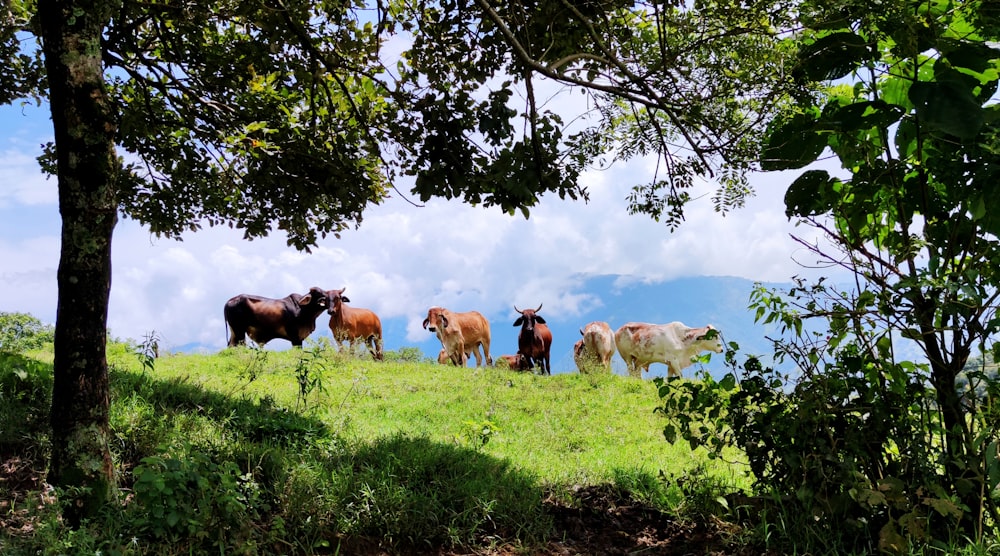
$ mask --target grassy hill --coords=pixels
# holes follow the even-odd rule
[[[37,506],[37,493],[9,492],[0,511],[6,515],[0,549],[5,554],[100,553],[104,554],[257,553],[352,553],[365,544],[386,550],[411,551],[418,547],[461,547],[482,551],[499,543],[526,552],[549,541],[556,530],[542,503],[554,499],[567,508],[583,505],[579,493],[594,487],[613,490],[621,500],[675,515],[690,512],[696,491],[706,500],[746,485],[742,467],[723,463],[663,439],[664,417],[653,410],[659,403],[654,383],[613,375],[566,374],[544,377],[498,369],[461,369],[418,362],[398,361],[381,363],[341,356],[324,347],[276,352],[240,348],[212,355],[176,354],[143,364],[133,345],[110,345],[112,447],[124,496],[122,508],[81,531],[65,531],[51,505]],[[51,377],[50,352],[38,352],[31,358],[7,356],[0,359],[0,394],[7,402],[0,413],[0,454],[8,464],[15,457],[40,478],[47,461],[46,432]]]

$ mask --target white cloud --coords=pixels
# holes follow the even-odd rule
[[[29,205],[52,204],[58,202],[58,190],[55,178],[48,178],[42,173],[34,154],[30,154],[26,151],[9,148],[0,153],[0,208],[8,207],[16,205]]]

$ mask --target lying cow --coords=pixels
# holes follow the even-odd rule
[[[501,355],[498,359],[498,366],[503,365],[512,370],[523,371],[529,370],[526,358],[520,354],[513,355]]]
[[[430,307],[423,323],[424,328],[435,333],[441,342],[452,364],[464,366],[467,362],[469,352],[475,356],[477,367],[483,366],[484,358],[487,366],[494,364],[489,353],[491,337],[489,323],[483,315],[476,311],[456,313],[441,307]]]
[[[600,365],[606,372],[611,372],[611,359],[615,350],[614,334],[607,322],[599,321],[594,321],[581,328],[580,332],[583,338],[574,344],[574,360],[580,373],[586,372],[587,368],[594,365]]]
[[[677,321],[663,325],[629,322],[618,329],[614,335],[618,351],[627,364],[630,376],[640,377],[643,370],[648,372],[650,363],[665,363],[668,368],[668,377],[680,376],[681,371],[692,364],[692,359],[704,351],[723,353],[723,346],[718,330],[710,325],[693,329]]]
[[[338,290],[330,290],[326,292],[329,298],[329,305],[328,312],[331,316],[329,324],[334,340],[338,347],[339,351],[343,352],[343,343],[347,341],[350,352],[353,352],[355,344],[359,341],[367,346],[374,359],[379,361],[383,360],[383,341],[381,321],[377,315],[369,309],[349,307],[345,304],[351,301],[344,295],[345,287]]]
[[[438,359],[438,363],[443,365],[447,365],[452,363],[450,356],[447,349],[443,348],[439,351]],[[472,354],[472,353],[466,350],[465,357],[465,361],[468,361]]]
[[[301,347],[304,341],[315,329],[315,320],[327,308],[329,301],[325,291],[317,287],[312,287],[307,295],[291,294],[283,299],[273,299],[255,295],[241,294],[233,297],[226,302],[224,309],[224,316],[229,333],[228,346],[233,347],[244,343],[247,335],[257,344],[262,345],[275,338],[289,340],[295,347]]]
[[[541,303],[537,309],[533,310],[528,309],[521,311],[514,306],[515,310],[522,315],[514,321],[514,326],[521,326],[518,338],[518,353],[526,358],[528,369],[533,369],[537,364],[541,364],[543,374],[551,375],[550,352],[552,341],[552,334],[545,322],[544,318],[537,314],[543,305]]]

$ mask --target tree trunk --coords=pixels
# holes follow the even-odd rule
[[[935,310],[938,305],[922,297],[915,305],[917,319],[923,333],[923,346],[930,363],[932,385],[935,391],[938,408],[941,414],[947,458],[943,463],[946,479],[956,496],[967,508],[960,521],[960,528],[969,538],[978,539],[981,533],[979,519],[985,506],[982,496],[983,479],[978,454],[969,453],[970,431],[966,422],[967,416],[956,387],[956,379],[968,357],[968,348],[955,349],[949,358],[940,342],[934,327]]]
[[[55,337],[54,378],[51,415],[52,435],[52,455],[48,481],[61,490],[66,521],[74,527],[108,503],[116,494],[114,471],[109,449],[109,391],[106,356],[107,316],[111,276],[111,239],[117,216],[115,183],[118,166],[114,146],[115,125],[107,103],[101,55],[101,37],[115,4],[106,0],[39,0],[39,10],[56,148],[60,213],[62,218],[61,251],[58,273],[58,298]]]

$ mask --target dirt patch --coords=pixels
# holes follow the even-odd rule
[[[6,456],[0,463],[0,530],[9,535],[29,535],[33,533],[35,525],[32,514],[27,507],[31,505],[35,511],[55,501],[50,490],[43,482],[44,470],[37,468],[37,462],[18,456]],[[35,501],[27,500],[29,496],[35,496]],[[29,505],[25,502],[35,502]]]

